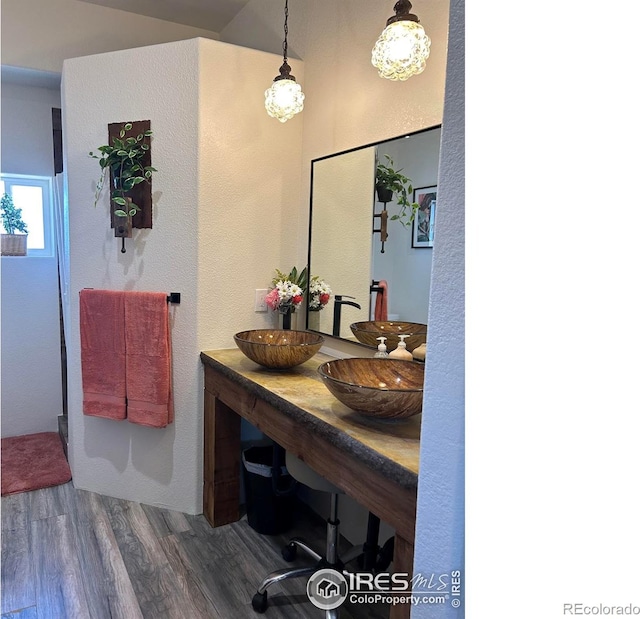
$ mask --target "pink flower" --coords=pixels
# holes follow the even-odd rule
[[[274,287],[265,297],[265,302],[272,310],[276,310],[278,307],[280,302],[278,290]]]

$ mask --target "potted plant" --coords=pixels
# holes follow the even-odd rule
[[[387,154],[385,153],[386,165],[379,160],[376,167],[376,191],[378,196],[378,200],[385,203],[389,202],[395,197],[396,202],[400,208],[399,214],[395,214],[390,217],[391,220],[399,220],[404,226],[408,226],[413,220],[416,212],[419,207],[417,203],[409,201],[409,196],[413,191],[412,181],[407,177],[401,173],[402,169],[394,170],[394,160]]]
[[[7,232],[2,234],[1,251],[1,255],[24,256],[27,254],[27,227],[22,218],[22,209],[16,208],[11,195],[5,192],[0,199],[0,215],[4,229]],[[24,234],[16,234],[16,231],[22,233]]]
[[[120,130],[118,138],[113,138],[113,144],[98,146],[99,156],[92,151],[88,154],[99,161],[102,173],[96,185],[94,206],[96,206],[109,171],[113,184],[111,199],[114,214],[119,217],[133,217],[141,208],[132,201],[128,194],[139,183],[150,181],[156,169],[151,166],[144,166],[143,160],[150,147],[145,138],[152,136],[152,130],[147,130],[140,133],[135,137],[125,137],[127,131],[132,130],[132,123],[125,123],[124,127]]]

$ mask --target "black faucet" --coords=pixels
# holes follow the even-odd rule
[[[361,310],[361,306],[357,303],[352,301],[347,301],[343,299],[352,299],[356,298],[346,295],[335,295],[334,300],[333,333],[332,331],[333,336],[340,336],[340,331],[341,309],[342,305],[347,305],[355,307]]]

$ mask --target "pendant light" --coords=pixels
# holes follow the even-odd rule
[[[270,88],[265,91],[265,107],[269,116],[276,118],[283,123],[290,119],[296,114],[303,110],[303,103],[305,96],[302,92],[300,85],[297,83],[294,76],[290,74],[291,68],[288,64],[287,60],[288,42],[287,44],[288,28],[288,0],[285,0],[285,13],[284,30],[283,53],[283,63],[279,70],[280,74],[274,78],[273,83]]]
[[[431,42],[417,16],[410,13],[412,6],[408,0],[398,0],[394,7],[395,15],[389,18],[385,28],[376,43],[372,51],[372,63],[378,70],[380,77],[392,80],[405,80],[424,71],[429,54]]]

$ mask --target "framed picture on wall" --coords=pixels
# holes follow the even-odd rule
[[[415,188],[413,194],[413,201],[419,205],[412,226],[412,248],[432,248],[433,244],[435,229],[435,216],[436,206],[437,186],[428,186],[430,187]]]

